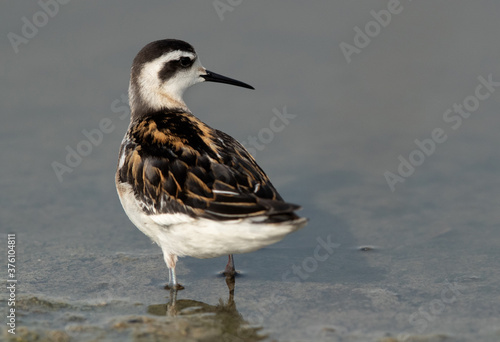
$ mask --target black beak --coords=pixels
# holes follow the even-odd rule
[[[234,79],[229,78],[219,74],[206,70],[206,75],[201,75],[201,77],[205,79],[205,81],[209,82],[213,82],[224,83],[233,85],[250,89],[254,89],[255,88],[250,85]]]

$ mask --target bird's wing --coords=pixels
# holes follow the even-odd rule
[[[148,117],[130,127],[127,141],[122,144],[121,159],[118,172],[118,180],[132,186],[136,198],[145,212],[149,214],[184,213],[193,216],[222,220],[231,220],[252,217],[261,217],[270,222],[278,222],[296,219],[294,212],[300,207],[284,202],[263,171],[243,146],[227,134],[210,128],[189,113],[177,113],[170,115],[160,115]]]

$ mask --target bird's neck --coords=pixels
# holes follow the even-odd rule
[[[182,111],[190,114],[190,111],[182,98],[181,94],[157,92],[158,91],[142,92],[132,85],[129,88],[129,102],[132,114],[136,117],[144,116],[152,112],[156,112],[164,110],[169,111],[169,110]]]

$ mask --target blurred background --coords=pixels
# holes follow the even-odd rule
[[[0,205],[1,255],[7,255],[6,233],[17,233],[18,337],[77,340],[146,340],[160,336],[184,340],[254,340],[299,341],[436,340],[440,335],[457,340],[497,340],[500,336],[499,250],[500,84],[499,4],[494,1],[457,1],[419,2],[407,0],[339,2],[261,1],[84,1],[44,0],[1,4],[0,94],[1,188]],[[180,310],[178,314],[154,309],[173,301],[163,287],[169,277],[160,250],[129,222],[117,198],[114,181],[119,145],[128,125],[127,89],[132,59],[147,42],[166,38],[179,38],[193,44],[205,68],[253,85],[254,91],[217,84],[200,84],[188,90],[184,99],[193,113],[206,123],[244,142],[286,200],[303,206],[301,214],[311,219],[308,226],[277,244],[250,254],[236,256],[236,266],[241,272],[228,316]],[[191,307],[215,307],[228,298],[226,283],[217,274],[225,264],[225,258],[202,260],[187,258],[180,260],[177,274],[186,288],[176,299]],[[7,265],[1,267],[0,279],[7,279]],[[7,291],[0,292],[1,303],[6,305]],[[274,116],[283,128],[273,129]],[[3,337],[12,338],[3,325]]]

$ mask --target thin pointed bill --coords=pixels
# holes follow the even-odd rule
[[[213,82],[230,84],[236,86],[242,87],[250,89],[254,89],[255,88],[250,85],[245,83],[234,79],[229,78],[219,74],[206,70],[206,74],[200,76],[207,82]]]

